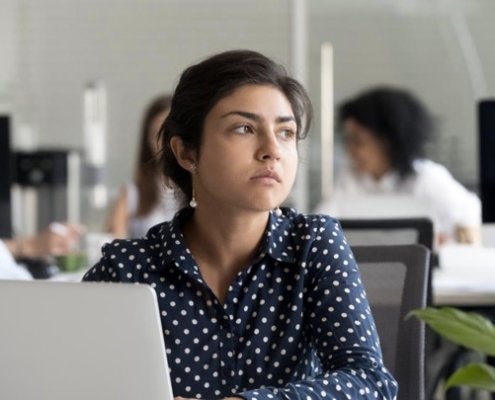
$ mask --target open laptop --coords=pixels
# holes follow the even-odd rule
[[[435,214],[431,202],[427,199],[405,194],[398,194],[384,193],[382,194],[339,195],[336,195],[331,201],[332,209],[327,213],[340,219],[386,219],[409,218],[419,218],[423,217],[433,219]]]
[[[168,367],[155,292],[148,285],[85,283],[69,283],[38,281],[0,281],[0,399],[5,400],[85,400],[89,399],[122,400],[173,400]]]

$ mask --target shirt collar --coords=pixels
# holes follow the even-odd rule
[[[199,275],[199,270],[185,242],[181,227],[185,221],[191,217],[193,211],[188,207],[178,211],[172,220],[153,227],[148,233],[148,238],[151,242],[151,248],[159,250],[157,255],[161,261],[155,263],[156,267],[151,272],[158,272],[163,271],[171,262],[187,274]],[[281,262],[292,263],[296,262],[295,250],[293,242],[294,231],[292,227],[293,219],[295,212],[293,209],[283,207],[281,216],[276,216],[272,210],[269,214],[269,218],[265,232],[260,246],[259,259],[269,256],[274,260]]]
[[[361,185],[368,191],[372,193],[377,193],[394,191],[397,187],[400,181],[400,177],[396,171],[389,171],[383,175],[380,179],[376,180],[375,178],[368,174],[364,175],[361,181]]]
[[[282,214],[280,217],[276,216],[272,210],[269,214],[269,218],[266,230],[260,248],[260,257],[262,257],[266,254],[276,261],[290,263],[295,263],[296,261],[295,249],[293,242],[294,230],[292,226],[293,222],[293,216],[297,213],[292,209],[283,207],[281,208]]]

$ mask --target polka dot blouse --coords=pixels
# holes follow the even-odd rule
[[[139,239],[116,240],[102,248],[103,257],[84,277],[85,281],[144,283],[151,285],[157,294],[174,395],[190,398],[216,399],[235,395],[247,399],[396,399],[397,384],[383,364],[377,334],[355,261],[336,220],[328,216],[298,214],[292,209],[284,208],[282,217],[277,217],[271,212],[258,256],[231,282],[225,303],[221,304],[206,284],[182,236],[181,227],[191,215],[191,209],[187,208],[177,213],[173,220],[151,228],[146,237]]]

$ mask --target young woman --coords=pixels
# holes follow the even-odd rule
[[[454,179],[445,167],[425,158],[425,144],[433,132],[434,124],[428,110],[415,96],[404,90],[391,87],[378,87],[365,91],[341,105],[339,112],[339,123],[342,127],[349,164],[337,175],[334,193],[330,199],[325,199],[316,207],[316,211],[338,215],[339,196],[360,195],[398,194],[409,195],[427,200],[431,205],[439,245],[447,241],[454,241],[476,243],[480,241],[481,214],[481,204],[476,195],[470,192]]]
[[[279,206],[288,196],[295,179],[298,160],[297,142],[307,134],[312,114],[309,98],[301,85],[286,74],[284,68],[259,53],[248,51],[229,51],[211,57],[185,70],[176,88],[170,113],[163,128],[162,171],[181,190],[188,205],[171,221],[152,228],[146,238],[114,242],[103,247],[103,257],[85,276],[85,281],[138,282],[150,284],[157,292],[174,393],[178,398],[237,399],[395,399],[397,384],[383,364],[379,341],[356,263],[336,220],[324,215],[304,215]]]
[[[178,210],[179,204],[175,198],[173,189],[165,187],[158,160],[160,151],[158,133],[170,110],[171,100],[171,95],[163,95],[154,99],[148,106],[143,116],[137,162],[135,169],[135,180],[122,188],[115,202],[107,223],[107,231],[117,238],[140,237],[145,235],[152,226],[164,221],[170,220]]]

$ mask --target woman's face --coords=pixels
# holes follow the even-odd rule
[[[151,121],[148,127],[147,137],[148,143],[153,154],[157,154],[161,149],[161,144],[158,140],[159,132],[162,125],[169,113],[169,110],[166,110],[155,116]]]
[[[343,122],[345,146],[347,154],[350,159],[352,167],[359,173],[364,174],[369,174],[378,179],[390,170],[391,166],[388,154],[389,146],[385,139],[380,138],[370,130],[353,119],[349,118]]]
[[[252,211],[267,211],[278,206],[287,198],[295,179],[297,169],[298,157],[296,142],[297,127],[291,105],[283,93],[272,86],[245,85],[239,88],[230,95],[220,100],[207,115],[204,121],[202,143],[197,164],[197,172],[193,175],[196,198],[199,204],[208,202],[212,205]]]

